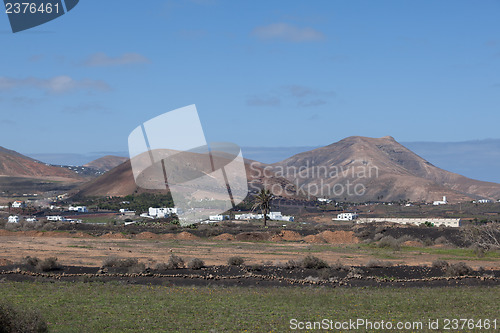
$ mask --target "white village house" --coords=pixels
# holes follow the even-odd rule
[[[11,206],[13,208],[22,208],[26,207],[26,205],[24,201],[14,201]]]
[[[443,200],[441,201],[435,201],[434,200],[433,205],[446,205],[448,203],[447,200],[446,196],[443,196]]]
[[[20,219],[19,220],[19,216],[12,215],[8,217],[8,223],[19,223]]]
[[[48,221],[63,221],[63,220],[62,216],[48,216],[46,217]]]
[[[75,211],[81,213],[88,212],[88,210],[86,206],[79,206],[73,207],[75,206],[69,206],[69,211]]]
[[[344,212],[339,214],[338,213],[337,217],[332,219],[332,220],[343,221],[350,221],[354,220],[358,218],[358,214],[354,212]]]
[[[141,216],[146,217],[159,218],[163,218],[168,217],[172,214],[177,214],[179,209],[175,208],[159,208],[149,207],[148,212],[149,213],[145,213],[141,214]]]

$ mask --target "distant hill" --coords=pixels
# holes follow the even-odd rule
[[[413,201],[428,201],[441,200],[442,196],[447,196],[449,201],[469,200],[473,198],[485,198],[496,199],[500,198],[500,184],[478,181],[438,168],[395,141],[393,137],[373,138],[355,136],[347,138],[327,146],[298,154],[272,165],[275,172],[297,183],[300,187],[315,190],[317,196],[324,196],[355,201],[381,200],[386,201],[409,199]],[[363,187],[365,192],[361,195],[354,193],[354,186],[358,187],[359,193]],[[302,175],[294,175],[289,173],[294,170],[302,170]],[[351,194],[347,193],[351,183]],[[324,175],[327,170],[329,175]]]
[[[92,161],[82,166],[91,168],[104,172],[106,172],[114,168],[128,160],[128,158],[119,156],[108,155],[103,157],[102,157]]]

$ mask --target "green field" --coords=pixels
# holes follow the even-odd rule
[[[0,298],[21,306],[39,309],[48,323],[51,332],[130,332],[145,331],[172,332],[179,331],[220,332],[231,331],[266,332],[279,332],[290,331],[290,320],[294,318],[300,321],[320,321],[324,318],[337,321],[355,320],[359,318],[373,321],[413,322],[422,321],[424,330],[406,330],[422,332],[431,331],[425,328],[429,319],[439,319],[442,327],[445,318],[496,319],[500,324],[500,287],[422,288],[351,288],[293,287],[271,288],[236,287],[186,287],[123,285],[119,283],[72,283],[60,282],[56,283],[0,282]]]

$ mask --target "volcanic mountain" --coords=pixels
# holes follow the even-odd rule
[[[85,184],[76,189],[72,193],[75,198],[83,197],[106,196],[124,196],[136,193],[153,192],[161,193],[166,191],[143,189],[136,184],[133,174],[130,160],[127,161]],[[264,172],[266,165],[255,161],[245,159],[245,169],[248,182],[248,186],[249,192],[254,193],[264,186],[272,191],[278,196],[304,199],[305,197],[296,190],[293,184],[283,177],[274,177],[270,171]],[[286,194],[280,190],[285,188],[289,189]]]
[[[66,168],[58,167],[46,164],[18,153],[12,150],[0,147],[0,177],[23,177],[41,179],[48,179],[66,181],[81,181],[83,178],[75,172]]]
[[[106,156],[99,158],[84,165],[82,166],[95,169],[99,171],[106,172],[114,168],[128,160],[128,158],[127,157],[123,157],[110,155],[106,155]]]
[[[41,193],[51,191],[67,191],[86,181],[88,178],[69,168],[49,165],[0,146],[0,191],[2,195],[0,199],[1,202],[6,202],[11,198],[27,193]]]
[[[408,199],[412,201],[431,201],[440,200],[444,195],[451,202],[481,198],[500,199],[500,184],[475,180],[438,168],[395,141],[393,137],[372,138],[355,136],[346,138],[340,141],[327,146],[298,154],[282,161],[271,165],[276,175],[286,178],[300,189],[318,197],[327,197],[353,201],[368,201],[373,200],[388,201]]]

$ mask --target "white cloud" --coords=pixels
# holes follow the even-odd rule
[[[305,27],[301,28],[285,23],[275,23],[265,26],[261,26],[254,29],[252,33],[255,36],[262,39],[279,39],[294,42],[298,42],[319,41],[325,38],[324,34],[314,29],[309,27]]]
[[[5,90],[9,90],[19,88],[32,88],[41,90],[49,94],[60,94],[78,91],[107,91],[111,90],[110,86],[106,83],[104,81],[87,79],[76,80],[66,75],[62,75],[60,76],[56,76],[52,78],[46,79],[31,77],[21,79],[5,77],[0,77],[0,91]]]
[[[84,60],[83,65],[89,67],[104,67],[124,65],[141,64],[151,63],[149,59],[142,55],[137,53],[126,53],[120,56],[114,57],[110,57],[104,53],[96,53],[91,55]]]

